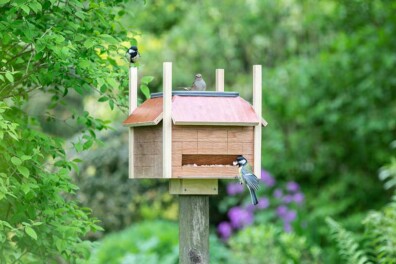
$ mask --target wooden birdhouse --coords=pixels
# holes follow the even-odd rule
[[[261,65],[256,65],[253,69],[253,89],[254,98],[253,106],[242,98],[235,92],[223,92],[223,75],[218,75],[216,92],[172,91],[172,66],[170,62],[164,63],[163,93],[155,93],[137,108],[136,102],[137,96],[137,68],[132,68],[130,81],[130,115],[122,124],[129,128],[129,150],[130,178],[165,178],[188,179],[218,179],[235,178],[238,174],[238,167],[232,165],[238,155],[243,155],[254,168],[255,174],[260,178],[261,156],[261,126],[267,124],[261,117]]]

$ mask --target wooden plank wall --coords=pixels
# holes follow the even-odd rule
[[[201,126],[173,126],[172,141],[172,146],[173,150],[172,157],[172,177],[197,177],[234,178],[238,173],[238,168],[226,166],[209,167],[199,166],[182,166],[182,154],[212,154],[244,155],[253,166],[254,164],[254,143],[253,145],[254,136],[253,127]]]
[[[163,155],[162,144],[163,146],[162,137],[162,123],[156,126],[136,127],[134,129],[135,136],[134,153],[134,172],[135,178],[163,178]]]

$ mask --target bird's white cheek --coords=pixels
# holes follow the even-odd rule
[[[235,166],[239,164],[238,163],[237,161],[233,161],[233,165]]]

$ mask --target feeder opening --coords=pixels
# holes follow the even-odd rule
[[[237,155],[215,155],[195,154],[183,154],[182,157],[182,166],[189,166],[218,167],[216,166],[223,167],[234,167],[233,163],[236,159]]]

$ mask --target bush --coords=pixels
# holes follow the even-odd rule
[[[147,221],[135,225],[121,232],[108,235],[100,242],[98,244],[89,263],[96,264],[108,264],[115,263],[119,264],[136,263],[150,263],[173,264],[177,263],[178,257],[178,231],[177,224],[171,222],[161,221]]]
[[[396,263],[396,191],[391,202],[379,211],[369,212],[362,222],[364,229],[364,233],[354,233],[347,230],[331,218],[327,218],[327,222],[332,232],[332,236],[337,245],[339,255],[348,263],[387,263],[392,264]],[[380,174],[380,178],[385,181],[385,188],[394,188],[396,185],[396,161],[394,158],[390,164],[382,169]]]
[[[300,264],[309,263],[322,263],[320,259],[320,254],[321,252],[319,248],[308,244],[306,238],[298,236],[293,233],[284,233],[281,229],[271,225],[260,225],[246,228],[230,239],[229,243],[231,250],[235,255],[234,257],[235,263],[257,264],[262,263],[276,263],[283,264],[296,263]]]

